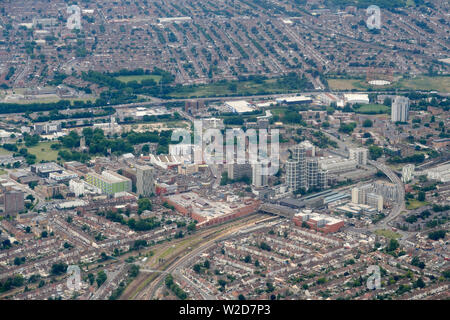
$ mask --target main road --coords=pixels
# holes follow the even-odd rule
[[[405,193],[404,186],[402,182],[398,176],[386,165],[382,163],[375,161],[369,160],[368,162],[382,172],[396,185],[398,193],[397,196],[397,201],[394,201],[394,205],[390,214],[386,218],[382,220],[377,224],[371,228],[380,227],[388,227],[390,223],[395,219],[406,209],[405,204]]]

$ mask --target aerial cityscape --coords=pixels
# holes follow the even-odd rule
[[[88,0],[2,0],[0,10],[0,300],[220,300],[450,300],[450,3],[444,0]],[[260,315],[270,310],[257,309]]]

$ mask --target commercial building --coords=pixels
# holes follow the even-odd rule
[[[99,189],[104,193],[110,195],[114,195],[115,193],[126,192],[131,192],[132,188],[132,184],[131,179],[125,177],[113,171],[104,170],[101,175],[94,172],[91,172],[86,175],[86,182],[91,185]]]
[[[62,174],[64,170],[62,167],[57,164],[53,162],[48,162],[50,163],[43,163],[35,164],[30,167],[31,171],[39,176],[47,178],[49,178],[49,177],[51,173],[55,173]]]
[[[147,165],[136,165],[136,191],[138,195],[146,196],[146,197],[150,196],[155,193],[154,179],[153,168]]]
[[[251,112],[255,110],[252,104],[244,100],[240,100],[236,101],[227,101],[225,102],[225,106],[229,108],[232,112],[241,114],[242,113]]]
[[[288,104],[305,104],[312,103],[313,101],[311,97],[303,96],[293,96],[289,97],[284,97],[278,98],[276,99],[277,103],[283,104],[281,103]]]
[[[347,172],[355,170],[358,163],[356,159],[346,159],[341,157],[335,156],[330,156],[328,157],[320,157],[318,161],[319,161],[319,166],[322,170],[327,171],[331,174],[336,174],[338,173]]]
[[[260,201],[249,198],[231,198],[226,201],[209,198],[205,198],[194,192],[185,192],[187,193],[175,194],[162,197],[162,200],[174,206],[176,211],[182,215],[190,217],[198,222],[197,227],[209,226],[247,215],[257,211],[260,204]]]
[[[368,154],[368,149],[364,148],[353,148],[349,149],[349,159],[356,160],[359,165],[365,165],[367,164]]]
[[[357,104],[355,103],[362,104],[367,104],[370,102],[368,94],[344,94],[344,98],[345,102],[352,104]]]
[[[8,191],[4,193],[4,214],[17,214],[22,211],[24,210],[24,193],[20,191],[14,191]]]
[[[392,104],[391,113],[391,121],[394,122],[406,122],[408,121],[409,109],[410,103],[408,97],[396,96]]]
[[[440,181],[440,182],[445,183],[450,182],[450,164],[445,164],[447,165],[443,165],[432,168],[428,170],[427,171],[427,178],[430,179]]]
[[[298,226],[305,226],[305,224],[310,228],[314,230],[326,233],[331,233],[338,232],[344,225],[344,221],[327,215],[315,213],[308,209],[304,209],[293,217],[293,222]]]

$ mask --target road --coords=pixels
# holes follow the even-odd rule
[[[398,192],[398,200],[395,202],[391,212],[387,217],[372,227],[380,227],[384,228],[389,227],[389,224],[400,215],[402,211],[406,210],[405,203],[405,191],[404,186],[402,182],[398,176],[386,165],[375,161],[369,160],[368,162],[382,172],[390,179],[392,183],[396,184]]]

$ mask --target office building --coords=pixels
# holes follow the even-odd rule
[[[150,196],[155,193],[154,181],[153,168],[147,165],[136,165],[136,191],[138,195],[141,195],[146,197]]]
[[[409,108],[409,101],[408,97],[396,96],[392,104],[391,113],[391,121],[394,122],[407,122],[408,120]]]

